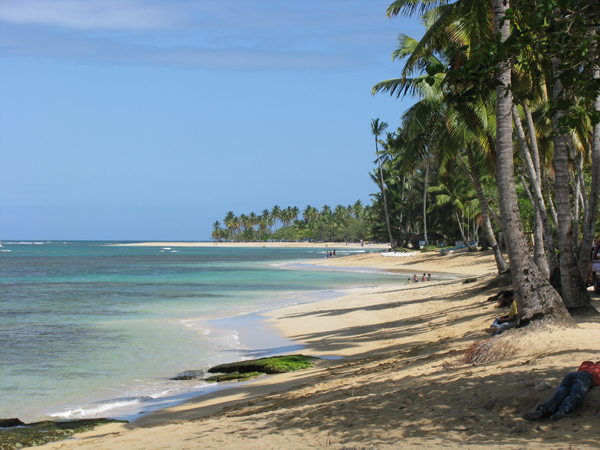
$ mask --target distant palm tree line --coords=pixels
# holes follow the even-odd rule
[[[265,209],[259,214],[254,213],[235,215],[233,211],[228,211],[222,223],[216,220],[213,224],[213,230],[211,236],[215,241],[241,241],[245,242],[260,241],[303,241],[356,242],[368,239],[371,235],[371,225],[374,219],[369,206],[365,207],[359,199],[353,204],[346,207],[338,204],[333,210],[329,205],[324,205],[320,211],[315,207],[308,205],[301,211],[297,206],[282,208],[276,204],[271,210]]]

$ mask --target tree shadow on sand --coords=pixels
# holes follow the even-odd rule
[[[310,436],[318,441],[327,437],[330,443],[349,444],[357,442],[378,446],[439,439],[457,444],[486,445],[508,444],[524,445],[532,441],[547,444],[596,446],[600,398],[600,389],[591,390],[573,418],[558,422],[546,421],[532,423],[524,421],[520,417],[551,397],[563,376],[574,368],[542,370],[523,364],[517,369],[504,370],[499,364],[493,365],[496,370],[491,373],[475,367],[463,367],[393,380],[385,375],[400,368],[403,361],[379,363],[369,371],[355,372],[350,364],[338,369],[332,369],[330,379],[345,379],[348,384],[340,384],[337,389],[320,389],[316,387],[274,395],[257,405],[235,407],[224,413],[229,417],[260,417],[255,427],[236,432],[237,438],[254,439],[267,429],[269,433],[289,433],[299,439],[305,439]],[[544,380],[552,389],[538,390]],[[580,355],[572,355],[575,359],[595,350],[582,350]],[[205,430],[198,438],[208,435],[211,430]],[[365,382],[365,376],[374,380]]]

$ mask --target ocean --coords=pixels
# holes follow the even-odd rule
[[[237,360],[302,350],[301,345],[286,340],[262,321],[258,312],[286,305],[334,297],[344,290],[354,287],[405,282],[405,277],[377,271],[358,271],[315,268],[309,261],[324,258],[326,249],[282,248],[179,247],[172,248],[115,246],[105,242],[3,242],[0,253],[0,417],[17,417],[24,421],[102,417],[132,419],[145,412],[172,404],[216,388],[203,381],[204,372],[213,365]],[[338,257],[371,250],[355,246],[337,249]],[[200,376],[187,382],[168,379],[189,370]]]

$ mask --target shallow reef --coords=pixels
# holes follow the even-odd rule
[[[77,433],[89,431],[98,426],[110,423],[126,423],[128,421],[107,419],[81,419],[83,420],[61,421],[44,421],[15,426],[0,429],[0,450],[12,450],[24,447],[29,447],[42,445],[47,443],[66,439]]]

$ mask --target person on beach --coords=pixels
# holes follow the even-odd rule
[[[414,283],[418,282],[418,277],[415,273],[413,277],[413,282],[416,282]]]
[[[527,413],[522,417],[524,420],[533,421],[552,416],[554,422],[566,417],[572,417],[571,414],[582,402],[587,392],[596,386],[600,386],[600,361],[594,363],[590,361],[584,361],[576,371],[567,374],[563,379],[552,398],[545,403],[539,405],[535,411]]]
[[[425,273],[423,273],[421,281],[423,282],[427,281],[427,278]]]
[[[490,337],[496,336],[516,326],[516,323],[518,312],[517,304],[512,291],[505,291],[505,292],[500,299],[497,306],[510,304],[510,309],[508,314],[496,318],[490,328],[485,331],[491,333]]]
[[[427,276],[427,280],[428,282],[431,281],[431,274],[428,274]]]
[[[411,279],[409,277],[408,279],[408,283],[410,284],[411,283]]]
[[[333,253],[333,258],[336,258],[336,251],[334,248]]]

